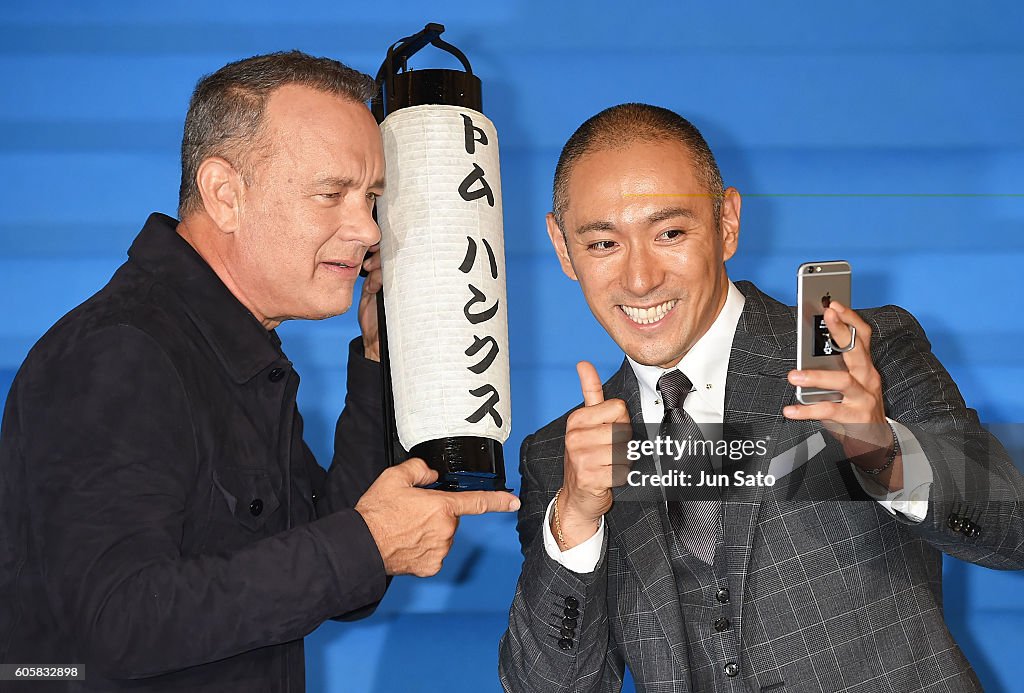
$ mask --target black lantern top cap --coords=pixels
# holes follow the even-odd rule
[[[445,29],[443,25],[429,22],[422,31],[402,39],[391,45],[376,77],[381,93],[380,99],[373,104],[373,113],[379,123],[393,111],[407,107],[428,104],[441,104],[467,107],[478,111],[482,110],[481,84],[464,53],[454,46],[440,38]],[[408,68],[408,59],[429,44],[446,52],[457,58],[465,70],[437,69],[412,70]]]

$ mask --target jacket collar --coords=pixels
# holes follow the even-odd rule
[[[783,304],[762,292],[750,281],[737,281],[736,286],[744,295],[746,299],[737,327],[737,334],[750,342],[758,343],[762,356],[773,357],[761,372],[767,375],[784,375],[795,366],[796,325],[795,310]],[[734,357],[737,344],[734,340]]]
[[[278,337],[275,332],[266,330],[230,291],[194,248],[177,233],[177,220],[165,215],[153,212],[128,251],[129,260],[157,279],[180,299],[184,308],[232,379],[240,384],[248,381],[272,363],[283,358]]]

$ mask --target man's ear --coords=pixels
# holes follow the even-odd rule
[[[197,174],[197,186],[202,198],[205,210],[209,216],[222,232],[229,233],[237,232],[242,183],[240,174],[228,161],[220,157],[209,157],[200,164]]]
[[[723,262],[729,260],[735,253],[738,247],[740,231],[741,197],[737,189],[733,187],[727,187],[723,194],[720,225],[723,244]]]
[[[563,272],[572,280],[579,281],[570,259],[566,244],[565,237],[562,232],[555,219],[554,214],[549,212],[546,216],[547,231],[551,242],[562,268]]]

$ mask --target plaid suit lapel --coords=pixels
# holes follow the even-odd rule
[[[785,378],[794,367],[796,350],[795,319],[789,309],[761,292],[749,282],[737,282],[737,286],[747,297],[731,349],[727,380],[724,419],[730,437],[755,441],[768,440],[768,455],[748,460],[743,470],[748,473],[766,472],[769,461],[779,450],[785,450],[796,441],[787,439],[805,428],[785,425],[782,409],[795,401],[795,389]],[[726,569],[737,585],[739,604],[744,604],[745,585],[754,533],[759,520],[762,500],[767,486],[729,487],[723,510]]]
[[[649,491],[642,502],[634,488],[623,486],[614,489],[614,505],[606,517],[610,535],[614,537],[642,589],[654,606],[656,616],[671,650],[679,671],[688,672],[688,651],[675,578],[671,565],[663,521],[663,504],[650,502]],[[634,439],[645,439],[648,434],[642,414],[638,384],[631,366],[624,358],[621,368],[604,386],[606,398],[620,398],[625,401],[631,418]],[[652,456],[644,456],[633,464],[632,469],[654,474],[655,466]]]

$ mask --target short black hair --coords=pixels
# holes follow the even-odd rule
[[[620,148],[636,141],[656,141],[663,140],[678,141],[688,149],[693,157],[698,177],[712,199],[715,224],[719,222],[724,188],[722,178],[713,154],[699,130],[689,121],[673,111],[662,107],[639,103],[625,103],[605,109],[587,120],[573,133],[562,149],[555,171],[553,190],[553,212],[556,222],[563,232],[562,219],[568,204],[568,181],[574,164],[586,154],[593,151]]]
[[[185,122],[181,150],[181,177],[178,214],[180,218],[199,209],[202,203],[196,180],[199,167],[205,159],[219,155],[233,164],[245,178],[249,174],[253,152],[266,146],[259,138],[267,99],[273,91],[282,86],[293,84],[305,86],[360,103],[368,102],[377,95],[377,85],[371,77],[330,58],[314,57],[299,51],[288,51],[255,56],[231,63],[200,79],[192,95]]]

